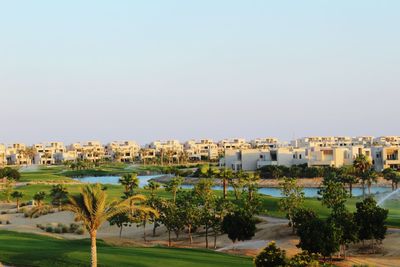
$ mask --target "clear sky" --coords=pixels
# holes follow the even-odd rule
[[[274,136],[283,140],[310,135],[400,135],[400,1],[373,0],[255,1],[212,0],[190,1],[155,0],[131,1],[54,1],[0,1],[0,144],[21,141],[28,143],[56,140],[68,142],[96,139],[102,141],[129,139],[144,143],[157,139],[177,138],[183,141],[190,138],[257,137]]]

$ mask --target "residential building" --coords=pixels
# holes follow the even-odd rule
[[[135,142],[133,141],[113,141],[105,146],[105,156],[110,159],[115,160],[122,162],[131,162],[135,160],[139,155],[140,146]]]
[[[400,136],[380,136],[382,137],[378,137],[373,140],[373,145],[380,146],[400,146]]]
[[[276,138],[269,137],[265,138],[257,138],[253,140],[250,141],[251,147],[254,148],[277,148],[280,144],[278,139]]]
[[[376,146],[372,147],[372,154],[374,165],[376,171],[381,171],[387,168],[391,168],[395,169],[400,170],[400,154],[399,156],[400,147],[398,146]]]
[[[202,139],[199,141],[191,140],[187,141],[184,145],[184,150],[187,154],[189,159],[192,160],[214,160],[218,159],[219,154],[218,151],[218,145],[211,140],[209,139]]]
[[[2,167],[7,164],[6,153],[6,146],[4,144],[0,144],[0,167]]]

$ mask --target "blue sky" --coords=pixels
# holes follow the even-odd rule
[[[183,140],[191,138],[255,137],[274,136],[284,140],[309,135],[400,135],[400,126],[398,122],[400,89],[400,15],[400,1],[370,1],[366,0],[340,1],[222,1],[36,1],[0,1],[0,113],[2,124],[0,131],[0,143],[22,141],[29,143],[51,140],[73,141],[92,139],[107,141],[118,139],[132,139],[142,143],[155,139],[177,138]]]

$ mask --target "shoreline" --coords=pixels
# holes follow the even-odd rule
[[[297,181],[299,186],[307,188],[319,188],[322,186],[323,178],[298,178]],[[279,188],[282,181],[282,179],[261,179],[258,183],[258,188]],[[188,177],[184,177],[183,185],[194,185],[198,183],[202,179],[210,179],[208,178]],[[384,187],[391,188],[391,182],[386,180],[382,178],[379,178],[377,183],[373,183],[373,187]],[[150,180],[152,180],[164,184],[170,181],[173,176],[166,175],[165,176],[157,177]],[[222,180],[218,178],[215,178],[214,181],[216,185],[222,185]],[[362,188],[362,184],[358,183],[353,184],[353,188]],[[348,185],[345,186],[348,187]]]

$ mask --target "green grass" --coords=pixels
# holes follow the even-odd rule
[[[0,261],[6,264],[12,264],[18,266],[40,266],[44,267],[49,266],[89,266],[90,260],[90,244],[89,240],[71,240],[57,239],[45,236],[30,234],[5,231],[0,231]],[[251,258],[229,255],[206,250],[196,249],[185,249],[158,247],[125,247],[111,246],[101,241],[98,241],[98,256],[99,266],[135,266],[139,267],[156,266],[197,267],[209,266],[211,267],[228,266],[232,267],[247,266],[252,266]]]

